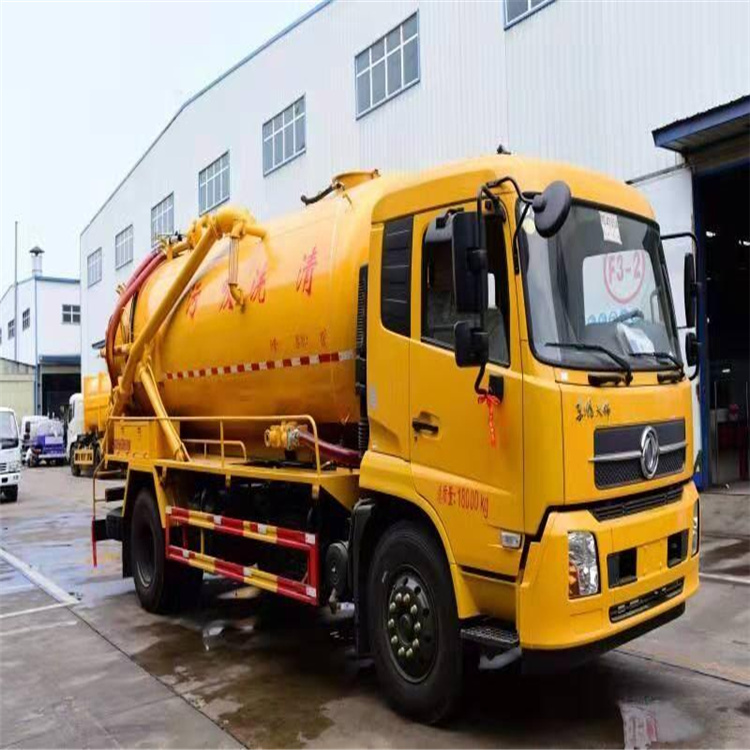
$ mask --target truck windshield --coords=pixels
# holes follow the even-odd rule
[[[648,222],[613,212],[575,203],[559,234],[549,239],[542,238],[535,231],[533,216],[527,214],[519,233],[523,263],[526,300],[532,348],[539,359],[550,364],[576,369],[622,370],[624,365],[633,370],[673,368],[681,364],[673,313],[658,229]]]
[[[18,444],[18,436],[17,427],[14,415],[9,412],[0,412],[0,448],[3,449],[16,447]]]

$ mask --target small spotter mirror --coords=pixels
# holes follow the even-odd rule
[[[566,183],[561,181],[554,181],[544,191],[533,198],[532,206],[534,213],[535,228],[541,237],[546,238],[552,237],[560,230],[568,216],[572,201],[570,189]]]

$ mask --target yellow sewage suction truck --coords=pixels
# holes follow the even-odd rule
[[[93,480],[125,469],[127,483],[94,499],[93,540],[121,540],[124,576],[133,576],[139,601],[148,611],[165,612],[195,601],[205,571],[309,604],[353,608],[357,653],[372,657],[385,693],[397,709],[425,721],[439,721],[456,706],[464,674],[483,653],[520,659],[529,670],[576,663],[678,617],[698,587],[699,503],[692,476],[691,386],[684,367],[695,365],[698,343],[689,335],[683,364],[659,227],[646,200],[632,187],[572,166],[499,154],[412,175],[382,176],[376,171],[340,174],[297,213],[261,224],[248,211],[223,207],[149,254],[119,295],[103,349],[112,388],[102,458]],[[694,316],[695,286],[691,254],[685,260],[687,317]]]

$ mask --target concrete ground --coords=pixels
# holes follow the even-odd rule
[[[71,477],[67,467],[24,470],[19,503],[0,507],[0,744],[4,747],[303,747],[503,747],[664,747],[743,747],[750,741],[750,494],[707,494],[703,495],[702,587],[682,618],[571,673],[539,677],[520,676],[513,670],[484,670],[468,685],[463,713],[445,729],[414,724],[393,713],[381,698],[373,670],[354,661],[340,620],[212,579],[204,585],[202,607],[186,616],[167,618],[150,615],[138,607],[131,580],[120,579],[120,546],[110,541],[99,545],[99,567],[92,568],[90,547],[91,479]]]

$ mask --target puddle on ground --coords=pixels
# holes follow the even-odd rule
[[[358,666],[347,654],[347,646],[333,637],[341,626],[328,616],[270,596],[211,603],[219,606],[195,612],[193,619],[164,620],[138,627],[139,635],[147,637],[152,644],[132,655],[136,662],[168,684],[246,745],[269,747],[301,747],[309,740],[318,736],[333,723],[324,710],[325,704],[359,688]]]
[[[708,566],[723,562],[737,560],[750,553],[750,540],[746,539],[742,539],[708,549],[701,550],[701,566]]]

